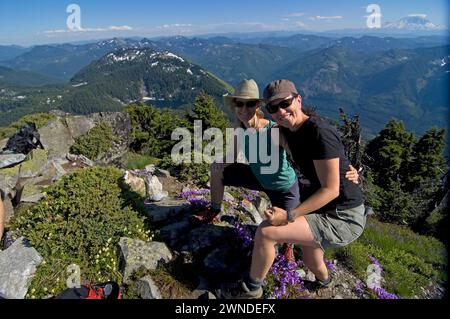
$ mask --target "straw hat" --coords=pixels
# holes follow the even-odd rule
[[[252,79],[249,80],[244,80],[241,82],[239,84],[236,88],[234,94],[228,94],[228,93],[223,96],[225,103],[229,105],[233,105],[234,99],[253,100],[263,101],[264,100],[259,97],[259,90],[256,82]]]

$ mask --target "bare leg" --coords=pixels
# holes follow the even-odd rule
[[[314,237],[305,218],[303,217],[298,217],[294,222],[284,226],[272,226],[265,221],[259,225],[255,238],[250,275],[251,278],[257,281],[261,281],[265,278],[271,267],[276,256],[275,245],[283,243],[293,243],[308,247],[321,249],[319,245],[314,241]],[[326,277],[321,271],[317,275],[318,278]],[[319,265],[316,269],[322,269]],[[322,254],[322,264],[323,262],[323,252]]]
[[[313,272],[317,279],[324,281],[328,280],[328,270],[324,262],[324,252],[320,247],[302,246],[303,260],[306,266]]]

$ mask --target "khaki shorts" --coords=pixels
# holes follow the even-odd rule
[[[365,205],[361,205],[352,209],[339,210],[316,213],[311,213],[305,216],[315,239],[322,249],[341,247],[348,245],[359,237],[363,232],[366,222]]]

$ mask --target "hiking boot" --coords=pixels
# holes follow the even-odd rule
[[[226,299],[260,299],[263,295],[263,291],[262,286],[255,290],[250,290],[247,286],[243,280],[241,280],[235,283],[226,284],[221,286],[220,291],[217,295],[221,298]]]
[[[283,245],[283,250],[284,250],[283,254],[285,258],[286,258],[288,262],[293,262],[297,261],[295,259],[294,252],[293,247],[294,249],[294,244],[288,243],[287,243]]]
[[[304,287],[310,291],[315,291],[326,288],[332,288],[334,285],[334,277],[331,272],[330,274],[329,272],[329,277],[327,281],[326,282],[316,279],[314,282],[305,280],[304,283]]]
[[[220,211],[213,210],[210,208],[195,214],[191,216],[191,220],[193,223],[200,224],[208,224],[220,222],[220,218],[219,217]]]

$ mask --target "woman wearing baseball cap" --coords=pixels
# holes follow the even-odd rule
[[[251,281],[260,282],[264,280],[275,258],[275,245],[288,242],[301,245],[305,264],[316,275],[316,287],[328,287],[333,283],[324,261],[324,249],[331,247],[343,247],[355,240],[362,234],[366,221],[365,209],[363,196],[359,187],[345,178],[349,163],[337,130],[329,124],[317,117],[307,115],[302,108],[302,99],[293,83],[287,80],[279,80],[270,83],[265,89],[264,96],[267,111],[279,125],[295,164],[299,166],[303,175],[311,182],[306,192],[301,192],[302,203],[292,210],[275,207],[268,208],[265,213],[267,219],[258,228],[255,239],[250,275]],[[245,297],[251,295],[242,285],[227,295]]]

